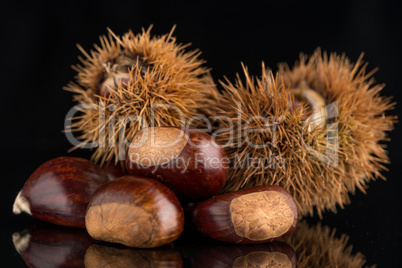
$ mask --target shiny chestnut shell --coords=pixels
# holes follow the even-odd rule
[[[98,166],[92,162],[86,159],[75,157],[59,157],[48,161],[41,165],[29,178],[24,185],[17,197],[13,209],[14,213],[18,214],[23,211],[27,212],[37,219],[59,225],[85,228],[85,215],[87,206],[92,195],[101,185],[109,181],[105,172]]]
[[[202,233],[212,238],[226,242],[246,244],[270,242],[290,234],[295,229],[298,218],[298,213],[296,203],[290,194],[282,188],[277,186],[259,186],[216,196],[197,205],[193,213],[193,221],[197,229]]]
[[[95,192],[88,206],[87,213],[85,219],[87,231],[94,239],[121,244],[128,246],[142,248],[151,248],[160,246],[171,242],[177,239],[183,231],[184,225],[184,213],[178,199],[168,187],[157,181],[147,178],[131,176],[124,176],[102,186]]]
[[[214,141],[212,136],[200,130],[189,128],[163,127],[153,127],[144,129],[138,132],[134,138],[127,152],[126,163],[127,170],[133,175],[150,177],[162,182],[173,190],[179,197],[183,197],[190,200],[204,200],[217,194],[222,188],[226,180],[228,173],[228,159],[222,147]]]
[[[104,170],[108,177],[110,181],[117,179],[117,178],[125,176],[130,174],[125,170],[125,169],[120,163],[114,164],[116,163],[108,163],[100,167]]]

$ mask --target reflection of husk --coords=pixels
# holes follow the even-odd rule
[[[283,239],[281,239],[293,247],[296,253],[297,263],[297,267],[302,268],[319,268],[324,267],[329,268],[333,267],[352,268],[363,267],[366,262],[364,255],[359,252],[352,254],[352,245],[348,245],[349,236],[342,234],[339,238],[335,237],[335,229],[331,230],[328,226],[322,226],[319,222],[316,226],[310,227],[305,221],[301,221],[294,232],[289,236]]]
[[[66,89],[75,93],[74,100],[87,107],[80,110],[81,114],[75,117],[71,126],[71,131],[80,133],[78,139],[82,142],[74,148],[79,147],[92,142],[97,145],[92,157],[96,161],[102,163],[120,159],[124,159],[125,146],[119,146],[123,141],[123,137],[129,142],[137,131],[154,121],[155,126],[180,126],[193,116],[200,114],[213,114],[215,103],[219,94],[206,68],[202,67],[203,61],[198,59],[199,51],[185,52],[186,45],[177,44],[171,33],[160,37],[151,37],[150,28],[137,35],[130,31],[120,38],[112,33],[100,38],[101,46],[95,46],[95,51],[88,53],[81,49],[86,57],[85,59],[80,58],[82,64],[75,67],[78,73],[75,83],[70,83]],[[147,69],[139,64],[133,65],[129,71],[129,81],[118,83],[117,88],[110,88],[110,94],[106,97],[100,96],[99,89],[103,81],[108,64],[116,62],[117,58],[122,55],[133,58],[133,63],[138,56],[147,63]]]
[[[104,245],[96,245],[96,244],[89,247],[86,253],[84,262],[86,268],[95,267],[93,268],[104,267],[112,267],[117,268],[136,267],[140,268],[155,267],[179,268],[183,267],[183,264],[181,256],[179,252],[172,248],[146,249],[138,249],[122,247],[116,247]]]
[[[370,74],[365,74],[365,66],[360,58],[354,65],[345,57],[333,54],[329,57],[318,50],[308,62],[304,56],[292,70],[282,65],[276,75],[263,68],[261,77],[257,78],[249,75],[246,69],[244,83],[238,75],[235,85],[228,81],[222,85],[225,89],[223,99],[219,104],[231,121],[220,120],[221,128],[217,140],[224,146],[232,165],[223,193],[259,185],[278,185],[290,192],[297,202],[301,216],[313,215],[315,209],[320,217],[325,210],[336,212],[337,204],[341,207],[350,202],[349,192],[354,193],[356,188],[364,192],[367,182],[381,176],[380,172],[386,168],[382,165],[388,162],[388,157],[382,142],[387,141],[387,132],[393,129],[395,117],[384,115],[395,106],[389,99],[378,95],[383,86],[374,84]],[[311,127],[305,117],[309,105],[302,101],[300,106],[293,101],[292,90],[299,87],[303,83],[323,97],[328,106],[326,113],[335,118],[328,118],[326,127]],[[250,146],[249,140],[254,145],[268,145],[258,147]],[[247,160],[253,161],[251,165],[247,165]],[[245,139],[245,130],[249,130]],[[226,130],[231,127],[235,131]]]

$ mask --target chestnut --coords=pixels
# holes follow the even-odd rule
[[[127,151],[126,164],[127,170],[133,175],[150,177],[159,181],[170,187],[179,197],[183,197],[191,200],[204,200],[218,194],[226,181],[228,170],[228,160],[222,147],[214,141],[212,136],[200,130],[188,128],[164,127],[153,127],[140,130],[133,139]]]
[[[307,81],[302,81],[297,87],[290,90],[294,98],[294,107],[298,107],[301,103],[305,103],[308,105],[308,109],[304,112],[303,119],[309,122],[308,131],[311,131],[318,127],[325,129],[326,125],[326,120],[327,116],[326,105],[325,99],[316,91],[310,88],[306,82]]]
[[[85,228],[85,215],[87,206],[92,195],[98,187],[107,182],[108,178],[106,174],[99,166],[88,160],[76,157],[59,157],[48,161],[43,164],[30,176],[17,196],[13,206],[13,213],[18,214],[25,212],[40,220],[64,226],[77,227]]]
[[[159,182],[152,179],[132,176],[124,176],[102,186],[94,193],[88,207],[85,219],[86,227],[89,234],[95,239],[109,242],[118,243],[128,246],[142,248],[151,248],[160,246],[171,242],[177,239],[183,231],[184,225],[184,213],[178,199],[168,187]]]
[[[108,245],[103,245],[95,244],[89,247],[85,255],[84,264],[85,262],[85,268],[111,267],[118,268],[136,267],[141,268],[164,267],[169,268],[183,268],[183,261],[179,252],[173,248],[165,247],[154,249],[139,249],[123,247],[119,247]]]
[[[139,74],[143,76],[148,72],[148,69],[153,67],[142,57],[122,54],[115,59],[104,64],[105,71],[104,75],[100,84],[99,91],[100,96],[107,98],[111,95],[111,91],[117,90],[120,86],[127,89],[129,83],[132,78],[130,72],[130,70],[134,68],[138,68]],[[137,74],[137,72],[132,72],[133,75]]]
[[[296,267],[296,255],[294,249],[286,243],[277,241],[276,242],[254,245],[222,245],[208,246],[197,250],[192,260],[192,268],[202,268],[206,267],[210,268],[239,267],[287,267],[292,268]]]
[[[236,243],[247,244],[269,242],[273,241],[288,235],[295,229],[298,218],[298,213],[296,203],[290,194],[282,188],[278,186],[259,186],[254,187],[216,196],[197,205],[193,213],[193,220],[197,230],[210,237],[222,241]]]
[[[100,167],[104,170],[108,177],[110,181],[114,180],[117,178],[124,176],[129,175],[129,174],[125,169],[120,163],[115,164],[113,163],[109,163],[102,166]]]
[[[95,242],[84,229],[63,227],[40,222],[37,224],[31,225],[29,228],[21,232],[13,233],[12,238],[15,248],[25,263],[27,267],[34,268],[52,267],[56,268],[61,267],[84,267],[84,257],[90,245],[94,244]]]

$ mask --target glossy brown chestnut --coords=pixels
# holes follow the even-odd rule
[[[222,147],[214,141],[211,135],[196,129],[184,129],[172,127],[155,127],[144,129],[138,132],[134,138],[127,152],[126,163],[126,167],[129,172],[134,175],[150,177],[162,182],[171,188],[178,196],[193,200],[200,200],[209,198],[217,194],[223,186],[226,180],[228,172],[228,160]]]
[[[69,267],[84,267],[84,257],[89,246],[97,241],[92,239],[84,229],[72,228],[65,227],[42,223],[31,226],[22,232],[17,232],[12,235],[12,239],[16,250],[21,256],[27,267],[34,268],[41,268],[46,267],[50,268]]]
[[[166,186],[159,182],[152,179],[130,176],[126,176],[117,179],[102,186],[95,192],[89,204],[85,220],[88,233],[95,239],[110,242],[123,244],[127,246],[142,248],[151,248],[160,246],[171,242],[177,239],[183,231],[184,225],[184,213],[179,201],[172,191]]]
[[[155,249],[138,249],[123,247],[100,245],[95,244],[89,247],[85,255],[85,268],[113,267],[114,268],[151,268],[155,267],[178,268],[183,268],[183,263],[182,258],[179,252],[172,248],[167,248],[163,247]]]
[[[200,232],[212,238],[226,242],[247,244],[269,242],[273,241],[290,234],[296,227],[298,216],[297,207],[295,202],[291,195],[282,188],[277,186],[258,186],[255,187],[221,195],[212,198],[197,205],[193,214],[193,220],[196,227]]]
[[[296,254],[292,247],[286,243],[277,241],[276,242],[254,245],[223,245],[204,247],[202,249],[198,250],[192,259],[192,268],[202,268],[206,267],[211,268],[218,268],[231,267],[235,268],[252,267],[277,267],[296,268]]]
[[[110,164],[106,164],[101,167],[106,173],[110,181],[114,180],[117,178],[128,175],[130,174],[120,165],[120,163],[115,164],[113,163],[108,163]]]
[[[17,196],[13,206],[13,213],[18,214],[25,212],[40,220],[60,225],[85,228],[85,214],[87,206],[92,195],[98,187],[107,182],[108,178],[106,174],[100,167],[88,160],[75,157],[60,157],[48,161],[41,165],[29,178]]]

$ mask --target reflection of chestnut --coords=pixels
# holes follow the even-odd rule
[[[117,179],[102,186],[95,192],[89,204],[85,219],[86,227],[90,235],[96,239],[116,243],[120,243],[129,246],[143,248],[148,248],[160,246],[171,242],[178,238],[182,232],[184,227],[184,216],[182,208],[177,198],[174,194],[168,187],[157,181],[150,179],[131,176],[126,176]]]
[[[100,186],[108,181],[106,174],[100,167],[88,160],[75,157],[59,157],[48,161],[41,165],[29,178],[17,196],[13,208],[13,212],[17,214],[25,212],[40,220],[64,226],[80,227],[85,228],[85,212],[90,199],[94,191]]]
[[[160,181],[169,186],[174,192],[191,200],[199,200],[211,197],[219,192],[225,183],[228,171],[228,161],[225,153],[221,146],[217,144],[209,134],[195,129],[183,129],[172,127],[155,127],[144,129],[138,132],[132,141],[128,150],[126,160],[126,167],[129,172],[134,175],[150,177]]]
[[[281,242],[274,242],[258,245],[222,245],[206,247],[198,250],[192,259],[192,268],[202,268],[206,267],[210,268],[241,267],[286,267],[291,268],[296,267],[296,256],[292,247],[285,243]]]
[[[180,253],[172,248],[144,249],[139,249],[101,245],[95,244],[89,247],[85,255],[85,267],[88,268],[108,267],[121,268],[133,267],[144,268],[160,267],[183,268],[183,262]]]
[[[19,233],[14,233],[12,237],[15,248],[21,256],[27,266],[31,268],[36,267],[40,268],[47,267],[83,267],[85,253],[88,247],[95,242],[84,229],[69,228],[41,223],[31,226],[29,229]]]
[[[276,240],[289,234],[295,229],[298,217],[297,208],[294,200],[290,194],[280,187],[276,186],[258,186],[251,188],[242,190],[217,196],[198,204],[193,213],[193,220],[197,229],[202,233],[212,238],[223,241],[235,243],[242,243],[247,244],[269,242]]]

